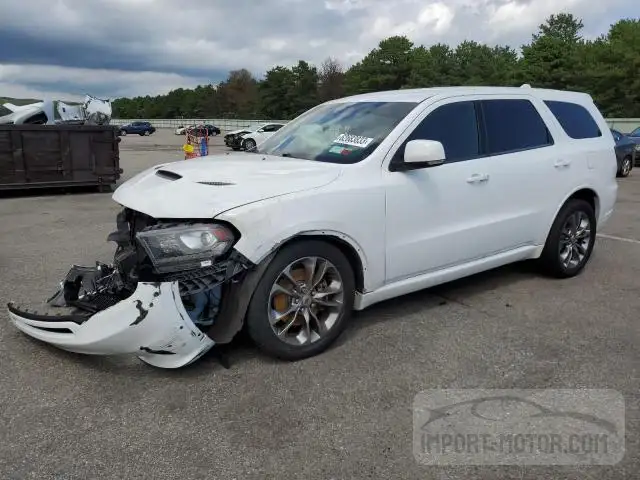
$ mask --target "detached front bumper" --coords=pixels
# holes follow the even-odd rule
[[[43,315],[23,310],[9,303],[9,315],[14,325],[27,335],[65,350],[78,353],[102,355],[135,354],[145,363],[162,368],[178,368],[194,362],[214,346],[215,342],[200,330],[190,318],[181,300],[178,282],[140,282],[132,295],[110,307],[91,315],[64,316]]]

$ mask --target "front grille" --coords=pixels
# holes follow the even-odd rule
[[[178,281],[181,296],[192,295],[208,290],[221,283],[226,279],[226,271],[228,266],[226,263],[212,266],[213,267],[199,269],[186,272],[182,272],[168,275],[165,278],[166,281]]]

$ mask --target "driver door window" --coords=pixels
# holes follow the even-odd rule
[[[473,101],[462,101],[460,102],[446,104],[435,109],[419,124],[398,150],[393,161],[402,161],[405,145],[412,140],[434,140],[443,143],[447,163],[462,161],[477,158],[480,154],[480,143],[475,105]]]

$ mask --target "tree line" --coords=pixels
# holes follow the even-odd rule
[[[345,70],[336,59],[329,58],[317,67],[301,59],[294,67],[277,66],[268,70],[262,79],[257,79],[246,69],[232,71],[226,80],[216,84],[202,85],[192,89],[179,88],[165,95],[115,99],[113,103],[115,118],[249,118],[290,119],[321,102],[347,95],[392,89],[470,85],[517,86],[526,83],[534,87],[576,90],[589,93],[606,117],[640,117],[640,19],[622,19],[611,26],[608,32],[595,39],[585,39],[582,35],[583,21],[568,12],[549,16],[532,36],[530,42],[517,50],[509,46],[490,46],[467,40],[454,47],[440,43],[429,46],[415,45],[405,36],[393,36],[383,40],[359,62]]]

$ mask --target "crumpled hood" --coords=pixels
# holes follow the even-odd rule
[[[341,165],[249,153],[216,155],[180,161],[154,167],[139,174],[122,184],[113,194],[113,200],[124,206],[156,218],[192,218],[196,219],[211,218],[230,209],[269,198],[323,186],[336,179],[342,171]]]

